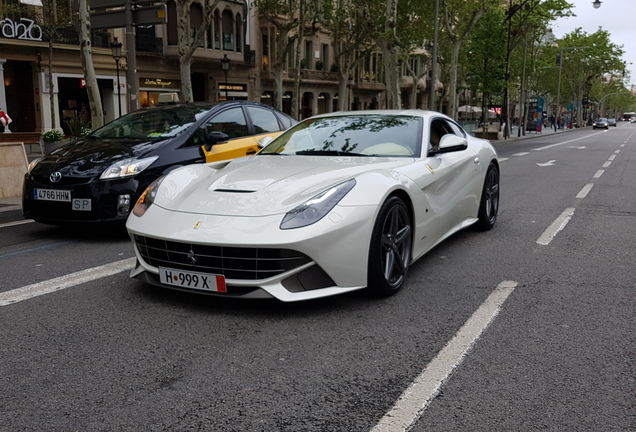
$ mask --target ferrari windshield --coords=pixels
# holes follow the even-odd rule
[[[166,139],[179,135],[189,128],[196,120],[209,111],[212,105],[192,105],[186,106],[178,105],[144,109],[127,114],[92,132],[88,137],[101,138],[127,138],[134,139],[145,138]]]
[[[385,114],[368,114],[360,115],[352,114],[343,116],[325,117],[303,121],[280,136],[258,154],[263,155],[271,154],[284,155],[388,156],[393,157],[397,156],[412,157],[420,152],[422,124],[422,118],[416,116]]]

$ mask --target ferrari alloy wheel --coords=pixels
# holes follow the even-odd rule
[[[410,214],[403,201],[396,197],[391,197],[383,205],[374,226],[370,245],[368,275],[368,288],[376,294],[387,296],[395,293],[400,289],[407,275],[411,259],[412,239],[412,226]]]
[[[486,174],[482,194],[478,216],[477,228],[485,231],[492,229],[496,222],[499,204],[499,173],[495,165],[491,163]]]

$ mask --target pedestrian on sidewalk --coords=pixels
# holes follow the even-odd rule
[[[555,114],[551,115],[549,119],[551,128],[555,130],[556,132],[557,127],[556,123],[556,119],[554,115]]]
[[[561,129],[562,127],[562,120],[560,116],[557,119],[556,128],[555,126],[555,131],[557,131],[557,129]]]

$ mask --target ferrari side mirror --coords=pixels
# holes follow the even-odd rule
[[[468,146],[468,142],[466,138],[451,134],[446,134],[440,139],[439,150],[435,153],[443,153],[457,151],[465,150]]]

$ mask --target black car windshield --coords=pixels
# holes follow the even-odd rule
[[[163,139],[175,137],[186,130],[203,115],[210,111],[211,105],[193,105],[189,106],[179,106],[155,107],[136,111],[123,116],[92,132],[88,137],[97,138]]]
[[[395,156],[412,157],[420,152],[422,124],[422,118],[417,116],[386,114],[353,114],[344,116],[325,117],[305,120],[284,133],[263,149],[258,155],[274,154],[278,155],[361,156]]]

